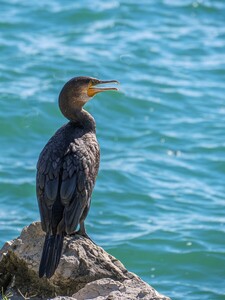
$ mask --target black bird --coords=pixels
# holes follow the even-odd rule
[[[62,113],[69,121],[54,134],[41,152],[37,165],[36,187],[42,227],[46,234],[39,270],[39,277],[43,277],[45,274],[47,278],[52,277],[59,263],[63,245],[64,236],[74,233],[78,225],[80,225],[79,229],[76,233],[88,238],[85,228],[84,222],[90,207],[91,197],[99,167],[100,151],[96,136],[96,126],[94,118],[82,107],[96,94],[108,90],[118,90],[115,88],[105,88],[95,87],[99,84],[114,83],[118,83],[116,80],[104,81],[89,77],[75,77],[66,83],[59,94],[59,107]]]

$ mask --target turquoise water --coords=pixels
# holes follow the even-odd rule
[[[225,2],[221,0],[209,1],[170,0],[135,1],[131,0],[111,1],[35,1],[1,0],[0,35],[1,70],[0,129],[0,245],[18,235],[24,226],[39,218],[35,194],[35,166],[39,153],[49,138],[65,121],[57,108],[57,98],[62,85],[73,76],[84,75],[107,79],[116,79],[121,82],[120,93],[109,92],[96,96],[87,106],[87,110],[93,114],[97,123],[97,133],[101,148],[101,165],[87,222],[89,234],[96,242],[123,262],[128,269],[136,273],[158,290],[174,299],[199,299],[218,300],[225,299],[225,142]]]

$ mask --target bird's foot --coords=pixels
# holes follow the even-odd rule
[[[74,236],[78,234],[78,232],[76,231],[72,232],[68,235],[70,236]]]
[[[84,237],[88,239],[94,244],[96,245],[94,241],[93,243],[93,240],[87,235],[86,231],[79,230],[74,232],[70,235],[78,235]]]

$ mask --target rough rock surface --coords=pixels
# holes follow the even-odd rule
[[[169,298],[160,294],[134,274],[126,270],[122,263],[106,252],[100,247],[94,244],[89,240],[76,235],[65,238],[62,256],[58,267],[52,279],[38,278],[38,270],[44,239],[44,234],[38,221],[24,228],[19,238],[6,243],[0,251],[0,286],[6,293],[10,291],[15,296],[9,297],[12,299],[33,298],[31,299],[47,299],[52,298],[59,300],[64,300],[75,299],[79,300],[86,299],[106,300],[119,299],[168,300]]]

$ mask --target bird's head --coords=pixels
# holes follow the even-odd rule
[[[106,91],[115,90],[119,90],[114,87],[100,87],[97,85],[112,83],[119,83],[115,80],[109,80],[105,81],[90,77],[74,77],[65,84],[62,89],[59,95],[59,105],[60,109],[65,116],[70,119],[69,115],[75,111],[82,109],[83,105],[89,101],[92,97],[98,93]]]

